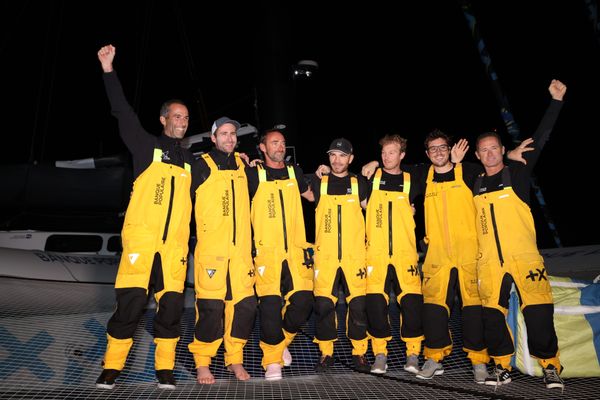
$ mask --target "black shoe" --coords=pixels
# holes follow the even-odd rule
[[[316,364],[315,368],[316,372],[325,372],[331,367],[334,365],[334,359],[332,356],[326,355],[328,356],[321,356],[320,361]]]
[[[103,389],[113,389],[115,385],[115,381],[120,374],[121,371],[112,369],[104,369],[99,377],[96,382],[96,387]]]
[[[359,372],[370,373],[371,367],[368,361],[364,355],[353,355],[352,358],[353,366],[355,371]]]
[[[511,378],[509,370],[505,369],[502,365],[496,365],[490,377],[485,378],[485,385],[498,386],[507,384],[511,382]]]
[[[158,389],[176,389],[176,381],[173,374],[173,370],[168,370],[156,370],[156,376],[158,383]]]
[[[543,380],[547,388],[551,389],[556,388],[564,389],[564,383],[562,379],[559,375],[559,371],[551,364],[547,368],[543,369]]]

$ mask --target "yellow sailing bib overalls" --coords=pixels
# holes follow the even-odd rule
[[[481,314],[481,301],[478,293],[476,269],[476,260],[478,248],[475,224],[475,210],[472,193],[463,180],[462,163],[454,166],[455,180],[443,182],[433,182],[434,168],[430,166],[427,178],[424,204],[427,251],[423,266],[423,282],[424,310],[423,321],[425,337],[424,355],[439,362],[452,351],[452,341],[448,328],[448,322],[451,310],[447,302],[454,302],[454,287],[451,283],[451,279],[457,279],[462,303],[462,319],[464,348],[473,364],[485,363],[489,361],[483,340],[483,324]]]
[[[421,322],[422,305],[421,280],[418,268],[418,255],[416,249],[415,224],[409,196],[410,190],[410,174],[403,172],[403,192],[380,190],[382,171],[379,167],[375,173],[372,185],[372,192],[367,206],[366,217],[367,259],[367,311],[373,354],[387,354],[387,342],[392,338],[388,315],[389,293],[393,289],[397,297],[398,303],[401,307],[401,320],[400,337],[406,342],[408,355],[419,355],[423,338]],[[396,287],[392,288],[392,281],[396,282]]]
[[[305,262],[305,253],[310,245],[306,241],[304,220],[300,193],[293,166],[287,166],[288,179],[267,180],[267,172],[260,164],[257,168],[259,180],[258,188],[252,200],[251,217],[254,235],[256,280],[256,291],[258,295],[261,324],[261,335],[260,346],[263,351],[262,367],[272,363],[283,363],[282,357],[283,349],[290,344],[303,323],[308,319],[312,310],[313,300],[313,270],[310,262]],[[282,310],[282,297],[285,304]]]
[[[190,187],[191,183],[191,166],[186,163],[184,168],[161,162],[162,150],[156,147],[151,165],[135,180],[122,231],[123,250],[115,283],[117,291],[117,309],[107,324],[107,332],[108,342],[104,360],[104,368],[122,370],[128,353],[133,341],[132,337],[146,305],[149,286],[153,268],[162,267],[157,280],[163,282],[154,282],[157,310],[155,320],[155,370],[174,369],[175,348],[179,338],[179,323],[183,309],[183,292],[186,275],[191,207]]]
[[[351,177],[351,194],[343,195],[327,195],[328,176],[322,176],[320,188],[320,199],[316,209],[316,241],[314,281],[315,307],[316,322],[315,327],[315,342],[318,343],[323,356],[332,356],[334,342],[337,338],[337,322],[335,307],[338,297],[337,287],[343,287],[348,305],[347,324],[347,334],[353,346],[352,355],[365,355],[368,344],[366,329],[367,324],[365,307],[366,277],[365,224],[360,203],[357,177]]]
[[[553,297],[542,257],[537,248],[534,220],[528,205],[519,198],[512,188],[509,169],[505,167],[502,171],[503,190],[475,195],[474,200],[477,212],[477,231],[481,255],[478,261],[479,290],[483,306],[486,325],[486,338],[490,353],[496,363],[509,368],[510,357],[515,352],[511,334],[505,320],[508,310],[508,298],[512,281],[516,285],[528,333],[528,339],[531,355],[537,358],[545,369],[550,363],[560,371],[557,340],[553,322]],[[478,193],[482,181],[479,177],[474,192]],[[498,315],[491,309],[499,310]]]
[[[254,293],[255,274],[251,253],[251,232],[247,180],[242,162],[237,153],[235,154],[238,170],[220,170],[208,154],[201,155],[211,171],[206,181],[200,185],[196,191],[195,216],[196,220],[197,242],[194,255],[196,306],[196,324],[194,340],[188,347],[194,355],[196,367],[210,365],[211,358],[215,356],[223,339],[225,346],[225,365],[243,363],[243,348],[248,339],[253,328],[256,310],[256,301]]]

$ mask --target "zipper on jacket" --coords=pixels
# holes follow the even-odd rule
[[[442,216],[443,222],[442,226],[444,239],[444,242],[446,246],[447,255],[451,258],[453,257],[452,245],[452,241],[450,236],[449,219],[449,214],[447,194],[446,190],[442,190],[440,194],[441,194],[442,208]]]
[[[389,247],[388,251],[390,258],[393,254],[393,247],[392,220],[392,201],[388,201],[388,247]]]
[[[170,222],[173,206],[173,201],[175,189],[175,177],[171,175],[171,184],[168,210],[166,219],[165,226],[162,239],[163,243],[165,243],[168,235],[168,233]]]
[[[279,195],[281,207],[282,221],[283,227],[284,247],[287,254],[288,249],[287,236],[286,220],[285,213],[285,208],[284,203],[283,194],[281,189],[279,189]]]
[[[342,207],[341,205],[337,205],[337,212],[338,232],[338,261],[341,262],[342,258]]]
[[[232,212],[233,232],[233,240],[232,240],[234,247],[236,244],[236,220],[235,193],[235,188],[234,181],[232,178],[231,182],[232,192],[232,197],[231,201],[232,207]]]
[[[498,255],[501,266],[503,266],[504,261],[503,258],[499,236],[494,210],[494,203],[490,204],[490,212],[492,220],[492,224],[494,233],[494,236],[498,253]]]

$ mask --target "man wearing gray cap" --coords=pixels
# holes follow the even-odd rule
[[[197,371],[197,381],[201,384],[213,384],[216,380],[208,367],[223,341],[225,348],[225,365],[240,381],[248,380],[250,376],[243,366],[243,349],[251,333],[254,323],[257,303],[254,292],[255,275],[251,252],[250,206],[245,166],[239,154],[234,151],[237,144],[237,131],[240,127],[239,122],[223,116],[212,123],[211,138],[215,146],[210,152],[202,155],[192,168],[192,190],[195,194],[195,215],[197,243],[194,254],[194,269],[196,304],[196,322],[193,341],[188,347],[193,354]]]
[[[337,321],[335,308],[340,290],[344,292],[349,314],[347,320],[347,335],[352,344],[352,360],[354,369],[361,372],[370,372],[370,366],[365,356],[368,346],[366,304],[366,272],[365,221],[362,208],[366,207],[368,184],[363,177],[349,172],[348,168],[353,159],[353,149],[351,144],[346,138],[338,138],[331,143],[328,153],[331,173],[316,179],[311,183],[316,202],[314,287],[315,303],[314,310],[316,318],[314,340],[319,346],[321,357],[316,366],[317,372],[324,372],[334,365],[334,343],[337,339]]]

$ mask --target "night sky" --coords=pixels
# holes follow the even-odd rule
[[[117,47],[115,65],[128,97],[147,130],[160,133],[158,114],[161,103],[168,98],[182,98],[190,107],[191,119],[188,135],[207,131],[215,118],[225,115],[264,130],[276,123],[287,124],[288,145],[294,145],[298,161],[307,173],[327,160],[325,152],[330,141],[343,135],[354,143],[357,154],[352,168],[358,172],[362,163],[379,157],[378,139],[386,133],[397,133],[408,139],[407,163],[425,162],[423,137],[434,128],[472,140],[484,130],[499,129],[508,148],[513,146],[503,124],[492,85],[458,1],[370,2],[351,7],[348,2],[238,2],[154,1],[107,1],[99,2],[10,2],[3,5],[0,48],[5,110],[5,143],[1,164],[38,163],[126,154],[105,96],[96,51],[109,42]],[[587,193],[596,185],[590,178],[597,159],[596,138],[600,133],[600,36],[596,33],[585,1],[474,1],[472,9],[500,86],[524,139],[533,133],[550,100],[547,88],[552,77],[568,84],[563,111],[535,172],[564,246],[600,244],[594,196]],[[317,61],[320,67],[310,79],[292,79],[293,64],[305,59]],[[536,200],[531,205],[537,220],[540,247],[555,246]]]

